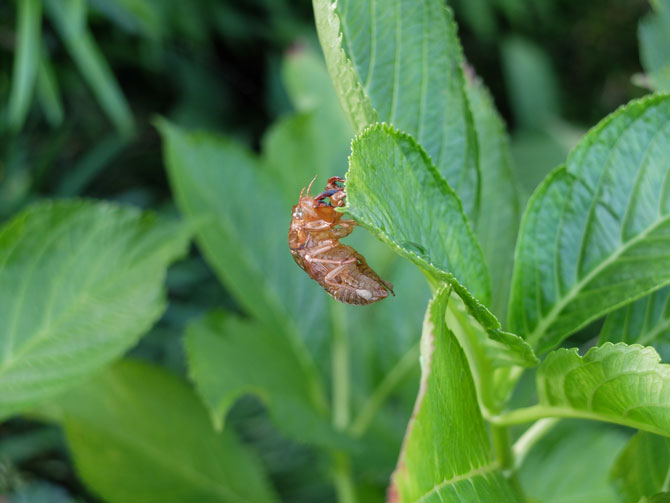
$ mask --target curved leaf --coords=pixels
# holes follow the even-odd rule
[[[110,503],[125,503],[131,501],[170,503],[198,502],[207,503],[233,502],[246,503],[261,503],[278,501],[257,458],[242,446],[233,433],[227,430],[216,434],[201,403],[186,384],[159,367],[132,361],[122,361],[84,385],[76,388],[62,397],[47,411],[63,425],[78,473],[87,485]]]
[[[566,165],[555,170],[541,185],[531,199],[523,219],[516,253],[509,321],[512,331],[521,334],[540,352],[545,352],[589,322],[670,282],[670,172],[666,163],[670,154],[670,95],[655,95],[632,103],[616,112],[587,134],[569,156]]]
[[[454,335],[448,330],[444,318],[451,288],[445,287],[439,291],[429,305],[426,315],[421,342],[422,374],[419,392],[389,492],[389,503],[419,502],[463,502],[482,501],[513,502],[517,500],[492,458],[487,432],[478,404],[467,361]]]
[[[0,319],[4,321],[0,331],[0,418],[55,395],[117,357],[130,347],[153,325],[165,308],[163,282],[168,264],[184,253],[189,240],[189,232],[178,223],[161,222],[153,215],[143,214],[132,208],[82,201],[43,204],[30,208],[0,229]]]
[[[664,287],[643,298],[629,304],[609,314],[604,322],[599,338],[599,343],[610,342],[624,342],[628,344],[636,343],[644,346],[653,345],[662,356],[670,350],[670,287]]]
[[[342,439],[334,435],[325,404],[296,356],[287,346],[283,338],[260,324],[240,319],[235,316],[215,312],[187,327],[185,343],[189,362],[189,370],[198,390],[211,412],[217,429],[221,429],[228,411],[240,396],[249,393],[255,394],[266,404],[278,427],[296,440],[330,446]]]
[[[575,349],[559,349],[549,354],[539,368],[536,376],[539,404],[525,409],[517,409],[503,415],[503,424],[512,424],[550,416],[583,418],[611,422],[670,437],[670,365],[660,363],[660,358],[653,348],[634,345],[605,343],[601,346],[592,348],[582,358]]]
[[[624,449],[619,455],[611,471],[611,480],[625,503],[637,503],[643,498],[649,498],[661,491],[667,491],[670,487],[670,438],[661,437],[645,432],[638,432],[628,443]]]
[[[477,142],[472,117],[468,106],[462,69],[463,57],[453,16],[442,0],[394,0],[386,3],[373,0],[313,0],[317,28],[331,76],[342,103],[357,132],[375,122],[384,121],[414,136],[432,158],[438,170],[461,197],[468,215],[475,216],[479,204],[479,177],[477,169]]]
[[[421,268],[435,283],[448,282],[463,300],[469,311],[493,339],[503,343],[529,366],[537,363],[530,347],[518,337],[501,331],[499,322],[477,299],[487,304],[490,300],[490,288],[487,269],[482,252],[463,212],[458,198],[434,167],[421,147],[409,136],[385,124],[378,124],[367,129],[353,141],[347,180],[347,212],[380,239]]]
[[[408,135],[385,124],[378,124],[368,128],[354,139],[346,180],[347,198],[346,212],[403,255],[440,280],[452,282],[462,291],[464,287],[485,304],[489,303],[491,295],[489,275],[481,249],[468,223],[457,195],[439,174],[424,150]]]

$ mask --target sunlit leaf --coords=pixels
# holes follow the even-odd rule
[[[215,432],[204,408],[190,388],[178,379],[160,368],[133,361],[122,361],[83,386],[75,388],[50,406],[51,413],[64,428],[78,473],[88,486],[110,503],[124,503],[132,501],[171,503],[198,502],[233,502],[263,503],[277,500],[256,457],[243,447],[231,431]]]
[[[521,335],[540,352],[545,352],[589,322],[670,282],[670,174],[666,161],[670,154],[670,96],[658,95],[633,102],[610,116],[589,132],[568,157],[567,164],[554,171],[535,192],[524,215],[516,253],[509,321],[511,330]]]
[[[660,358],[653,348],[634,345],[605,343],[588,351],[583,357],[578,354],[577,349],[559,349],[550,353],[538,369],[536,379],[539,404],[525,409],[517,409],[505,414],[509,423],[519,419],[529,420],[551,416],[584,418],[611,422],[670,437],[670,365],[660,363]]]
[[[461,68],[463,57],[453,16],[442,0],[395,0],[383,4],[370,0],[313,0],[317,29],[332,79],[344,108],[358,133],[373,122],[384,121],[413,136],[425,149],[439,171],[462,198],[467,215],[475,216],[480,202],[476,136],[464,89],[465,85]]]
[[[411,137],[383,124],[369,127],[354,140],[346,184],[348,201],[346,211],[376,236],[422,269],[435,282],[448,282],[463,300],[468,309],[491,337],[504,343],[509,342],[509,337],[501,331],[499,322],[479,301],[490,302],[490,289],[487,267],[481,250],[463,212],[459,199],[436,170],[423,150]],[[528,366],[536,363],[532,351],[524,341],[513,335],[517,345],[516,351]]]
[[[0,332],[0,417],[4,417],[57,394],[120,355],[137,341],[161,315],[165,307],[163,283],[167,266],[185,252],[189,237],[188,230],[179,223],[158,220],[155,215],[143,214],[132,208],[82,201],[40,204],[31,208],[17,216],[0,230],[0,318],[3,322]]]
[[[467,361],[455,337],[446,326],[444,317],[450,291],[448,287],[438,292],[427,310],[421,343],[422,371],[421,383],[413,414],[408,427],[397,467],[393,475],[388,500],[393,503],[416,502],[463,502],[482,501],[513,502],[517,500],[492,458],[487,432],[479,408]]]

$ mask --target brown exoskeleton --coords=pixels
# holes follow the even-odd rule
[[[340,186],[345,181],[338,177],[331,177],[322,193],[313,198],[309,194],[314,178],[310,183],[305,194],[305,188],[301,191],[298,204],[293,207],[288,239],[291,252],[296,263],[324,288],[335,299],[348,304],[370,304],[387,297],[389,292],[394,295],[392,284],[381,279],[369,266],[364,257],[351,247],[342,244],[338,241],[352,232],[356,223],[352,220],[342,218],[342,214],[334,209],[343,206],[346,195],[344,187]]]

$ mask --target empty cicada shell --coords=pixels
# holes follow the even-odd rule
[[[334,210],[344,205],[346,195],[343,178],[331,177],[322,193],[313,198],[309,194],[314,179],[310,182],[305,195],[305,188],[301,191],[298,204],[293,207],[289,235],[289,245],[294,261],[315,280],[335,299],[348,304],[370,304],[387,297],[389,292],[394,295],[392,284],[383,280],[367,263],[364,257],[351,247],[341,244],[339,240],[352,232],[356,223],[352,220],[342,218],[343,214]]]

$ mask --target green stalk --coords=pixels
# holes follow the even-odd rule
[[[344,307],[337,303],[331,303],[332,349],[332,393],[333,397],[332,418],[333,425],[337,431],[344,431],[348,429],[350,418],[350,350],[348,334],[346,328]],[[334,466],[333,479],[339,503],[356,503],[356,497],[349,454],[341,450],[336,450],[331,453]]]

